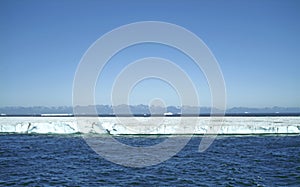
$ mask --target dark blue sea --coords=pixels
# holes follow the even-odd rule
[[[288,136],[219,136],[205,152],[198,152],[198,147],[202,137],[200,136],[193,137],[186,147],[175,156],[163,163],[145,168],[134,168],[121,166],[110,162],[101,157],[92,150],[79,135],[38,135],[0,134],[0,185],[5,186],[119,186],[300,186],[300,135]],[[140,145],[160,143],[165,137],[141,136],[119,136],[118,140],[129,144]]]

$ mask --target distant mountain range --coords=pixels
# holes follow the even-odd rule
[[[99,115],[112,115],[117,114],[128,115],[132,114],[139,115],[151,114],[152,115],[162,115],[167,113],[170,114],[179,115],[182,113],[186,114],[201,115],[208,115],[212,112],[210,107],[204,107],[182,106],[184,107],[169,106],[165,108],[157,106],[149,106],[140,104],[142,105],[127,106],[129,105],[120,105],[113,107],[109,105],[96,105],[96,108]],[[36,106],[32,107],[0,107],[0,115],[30,115],[53,114],[73,114],[73,107],[67,106],[51,107]],[[300,114],[300,107],[276,107],[256,108],[238,107],[234,107],[226,110],[226,114],[229,115],[241,114],[245,115],[258,114]],[[88,115],[92,113],[88,111],[94,111],[94,106],[77,106],[76,111],[83,115]],[[214,109],[215,112],[221,112],[220,110]]]

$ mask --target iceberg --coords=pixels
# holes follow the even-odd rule
[[[0,116],[0,133],[19,133],[24,134],[28,133],[47,134],[51,133],[56,134],[90,133],[119,135],[128,134],[212,134],[266,134],[300,134],[300,116],[288,117],[206,117],[126,117],[51,117],[47,116],[41,117],[20,117]]]
[[[68,134],[77,133],[78,131],[77,125],[75,121],[72,119],[65,118],[61,117],[57,118],[53,117],[1,117],[0,120],[0,132],[3,133],[32,133],[45,134],[49,133],[60,134]]]

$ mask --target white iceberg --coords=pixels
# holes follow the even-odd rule
[[[77,118],[73,117],[16,117],[0,116],[0,133],[31,133],[46,134],[50,133],[57,134],[88,133],[105,134],[109,133],[110,134],[280,134],[300,134],[300,116],[292,117],[213,117],[215,118],[207,117],[123,117],[119,118],[115,117],[81,117]]]

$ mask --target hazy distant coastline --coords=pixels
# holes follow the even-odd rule
[[[165,110],[163,107],[142,105],[120,105],[113,107],[109,105],[96,105],[98,115],[103,116],[115,116],[115,114],[127,116],[127,115],[146,116],[160,116],[167,113],[173,116],[181,116],[181,110],[184,109],[186,114],[195,115],[205,116],[209,115],[211,111],[211,107],[200,107],[199,111],[199,107],[185,106],[183,108],[179,107],[173,106],[168,106]],[[2,116],[19,115],[23,115],[38,116],[52,114],[68,116],[73,116],[73,107],[69,106],[49,107],[40,106],[26,107],[9,107],[0,107],[0,113]],[[236,116],[234,115],[243,116],[249,116],[282,115],[286,116],[287,115],[300,115],[300,107],[271,107],[259,108],[237,107],[228,108],[225,113],[229,116]],[[94,110],[94,106],[78,106],[77,109],[83,113],[80,115],[90,115],[89,111]],[[129,106],[131,113],[126,112]],[[221,113],[222,111],[215,109],[213,110]]]

